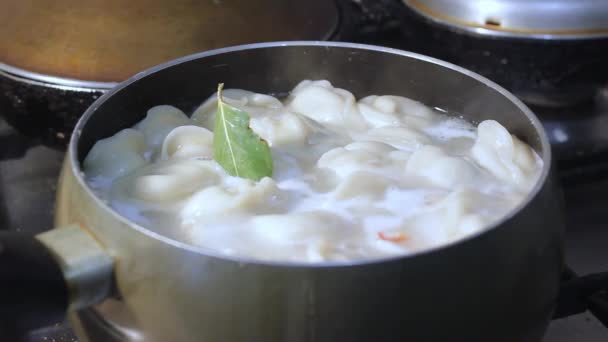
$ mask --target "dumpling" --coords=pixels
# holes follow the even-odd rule
[[[353,94],[343,89],[335,88],[327,81],[307,81],[300,82],[293,91],[288,106],[289,109],[293,111],[309,118],[327,127],[343,130],[348,129],[355,131],[359,131],[364,130],[367,126],[356,105],[355,98]]]
[[[459,223],[458,228],[457,236],[466,236],[480,231],[489,224],[480,215],[476,214],[467,214],[462,217]]]
[[[391,161],[388,157],[390,152],[394,151],[394,148],[385,144],[374,142],[356,142],[345,146],[332,149],[322,155],[317,162],[317,167],[331,169],[340,177],[344,177],[354,172],[363,171],[377,172],[392,166]]]
[[[377,96],[369,96],[359,101],[357,105],[360,112],[363,117],[371,127],[393,126],[397,126],[401,123],[399,118],[394,112],[390,111],[383,111],[379,109],[374,106],[373,97]]]
[[[263,249],[264,253],[281,253],[280,258],[289,258],[294,249],[303,249],[307,261],[314,262],[326,260],[334,248],[335,242],[342,240],[349,234],[347,229],[349,225],[337,215],[324,211],[311,211],[306,212],[286,214],[262,215],[255,217],[251,220],[252,229],[256,236],[259,244],[272,247]]]
[[[278,110],[282,108],[283,104],[276,98],[272,96],[239,89],[226,89],[222,91],[223,101],[237,107],[247,112],[253,118],[264,114],[269,111]],[[209,128],[213,127],[217,108],[217,93],[214,93],[193,112],[191,119],[205,127]]]
[[[388,144],[380,142],[370,141],[356,141],[344,146],[344,149],[348,151],[365,151],[371,153],[378,154],[380,155],[390,153],[397,150]]]
[[[160,106],[156,106],[148,110],[146,118],[137,124],[135,128],[143,133],[147,144],[150,148],[150,152],[153,154],[157,153],[161,145],[170,131],[179,126],[190,125],[193,123],[182,111],[175,107],[167,105],[162,105]]]
[[[474,179],[477,173],[475,167],[462,158],[449,156],[442,149],[432,145],[427,145],[416,151],[412,154],[407,163],[405,170],[406,174],[414,175],[425,179],[430,183],[436,186],[450,189],[457,185],[468,184]]]
[[[146,146],[144,135],[140,132],[133,129],[125,129],[115,134],[114,136],[97,141],[85,159],[83,165],[84,171],[89,179],[101,178],[106,181],[111,181],[116,178],[126,174],[148,163],[144,157]]]
[[[163,143],[161,151],[161,159],[164,160],[172,158],[186,158],[197,157],[207,159],[213,159],[213,133],[205,128],[197,126],[188,125],[175,128],[167,135]]]
[[[338,185],[334,192],[334,197],[340,200],[363,196],[376,199],[383,197],[386,190],[391,184],[391,179],[378,174],[364,171],[356,171],[345,177]]]
[[[253,117],[250,121],[250,126],[255,133],[268,142],[270,147],[277,147],[299,145],[306,143],[307,138],[311,130],[309,126],[297,115],[288,111],[283,111],[272,115]]]
[[[342,177],[370,166],[368,164],[377,164],[379,157],[365,151],[361,151],[357,152],[349,151],[342,147],[338,147],[328,151],[321,156],[317,163],[318,168],[325,168],[333,170],[337,174]]]
[[[417,101],[405,97],[388,95],[384,96],[379,96],[373,95],[361,99],[358,104],[360,112],[368,123],[373,127],[392,126],[405,125],[403,126],[419,129],[426,127],[432,124],[436,116],[431,108]]]
[[[438,245],[458,238],[462,236],[466,233],[470,234],[479,231],[484,228],[487,224],[484,218],[473,211],[478,200],[475,197],[479,195],[473,190],[465,188],[461,188],[452,192],[441,200],[436,203],[427,210],[421,212],[407,221],[404,226],[408,236],[411,236],[419,241],[413,241],[420,247]]]
[[[324,238],[328,240],[334,240],[337,236],[339,232],[345,228],[346,223],[336,215],[325,211],[312,211],[287,214],[261,215],[254,217],[251,222],[253,230],[264,240],[279,244],[289,244],[306,243],[313,239]]]
[[[410,116],[422,118],[432,118],[434,115],[432,109],[418,101],[409,98],[398,96],[387,95],[385,96],[379,96],[375,101],[377,107],[386,110],[390,108],[395,112],[405,114],[406,116]]]
[[[438,227],[448,230],[451,227],[457,227],[464,216],[470,213],[475,206],[475,198],[477,195],[474,190],[466,188],[461,188],[451,192],[448,196],[437,202],[431,210],[437,212],[441,212],[442,225]]]
[[[159,166],[157,165],[151,169],[144,169],[135,175],[126,183],[131,184],[130,195],[135,198],[141,200],[155,202],[162,202],[183,199],[201,189],[219,183],[223,171],[219,165],[214,161],[190,159],[179,161],[171,161]]]
[[[487,224],[486,219],[475,212],[476,205],[479,201],[481,194],[470,188],[461,188],[454,191],[436,204],[433,210],[441,216],[442,216],[444,227],[447,231],[449,239],[462,236],[466,233],[473,233],[482,230]]]
[[[374,128],[364,134],[356,136],[353,139],[360,141],[372,141],[384,143],[392,146],[398,149],[409,151],[415,150],[426,144],[430,143],[430,138],[423,133],[411,128],[390,126],[384,126],[380,127]]]
[[[536,180],[534,173],[537,169],[537,162],[534,154],[531,148],[512,135],[500,124],[493,120],[486,120],[479,124],[477,130],[477,138],[471,150],[472,157],[480,166],[487,170],[499,179],[515,185],[524,191],[531,188]]]
[[[283,205],[285,201],[280,190],[274,180],[267,177],[263,178],[258,182],[254,182],[250,180],[234,177],[230,177],[229,181],[219,185],[207,187],[196,193],[188,200],[181,212],[182,222],[192,222],[209,217],[215,217],[225,215],[236,215],[248,212],[262,213],[271,212],[278,206]]]

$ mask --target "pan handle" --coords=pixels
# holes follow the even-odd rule
[[[65,317],[67,309],[79,309],[99,302],[110,294],[113,283],[113,260],[92,236],[77,226],[68,226],[43,233],[36,236],[6,231],[0,232],[0,297],[0,336],[10,336],[17,341],[26,331],[62,321]]]
[[[571,269],[567,268],[562,275],[562,281],[558,301],[558,305],[554,315],[554,319],[561,318],[581,313],[588,310],[605,326],[608,327],[608,272],[598,273],[581,276],[576,275]]]
[[[32,235],[1,231],[0,237],[0,335],[8,340],[22,340],[20,334],[26,331],[61,321],[65,313],[68,303],[68,290],[60,267],[54,260],[49,250],[38,240]]]

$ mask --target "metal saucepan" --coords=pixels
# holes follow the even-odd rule
[[[246,45],[215,50],[182,58],[140,73],[103,95],[83,114],[72,137],[61,176],[56,213],[56,229],[33,237],[0,232],[0,313],[13,319],[13,328],[37,323],[40,313],[60,312],[68,306],[74,318],[87,312],[90,306],[110,298],[122,303],[146,341],[531,341],[539,342],[556,306],[562,268],[562,220],[558,189],[552,175],[551,150],[540,122],[528,108],[507,91],[479,75],[442,61],[403,51],[357,44],[317,42],[293,42]],[[359,97],[371,94],[403,95],[463,116],[469,120],[497,119],[534,148],[545,162],[539,181],[527,198],[517,209],[485,231],[449,245],[408,256],[348,263],[303,264],[259,261],[226,256],[169,239],[124,219],[95,196],[82,177],[81,162],[95,142],[141,120],[150,106],[170,103],[189,113],[221,82],[235,88],[248,89],[263,93],[283,93],[303,79],[330,79],[334,85],[351,90]],[[86,338],[86,329],[75,322],[78,333]]]
[[[601,0],[504,0],[482,1],[452,0],[402,0],[410,10],[403,11],[403,31],[418,44],[420,52],[441,58],[475,71],[506,87],[529,104],[552,107],[572,105],[593,99],[597,87],[608,84],[608,2]]]

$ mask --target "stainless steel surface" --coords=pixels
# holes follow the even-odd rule
[[[18,82],[33,85],[66,90],[71,91],[105,91],[117,85],[117,82],[107,82],[85,81],[81,80],[42,74],[14,67],[0,62],[0,74],[2,77],[6,77]]]
[[[312,39],[326,39],[336,30],[339,18],[334,1],[328,0],[199,0],[90,0],[86,1],[74,0],[5,0],[0,2],[0,21],[2,25],[0,32],[0,62],[21,70],[68,79],[101,82],[114,82],[121,81],[140,71],[152,66],[184,55],[229,45],[279,40]]]
[[[91,306],[105,299],[111,294],[113,270],[113,259],[91,235],[77,225],[59,228],[37,235],[38,239],[53,252],[55,257],[60,265],[69,289],[70,296],[69,300],[70,304],[69,310],[77,310]]]
[[[556,299],[561,260],[561,224],[554,180],[548,175],[551,162],[548,141],[539,122],[520,101],[499,87],[473,73],[437,60],[396,50],[349,44],[310,42],[292,42],[246,46],[216,50],[185,58],[149,70],[118,86],[99,99],[85,114],[76,129],[70,147],[70,157],[64,165],[56,215],[57,227],[76,222],[93,234],[118,261],[115,268],[116,285],[125,309],[133,316],[145,339],[161,341],[190,341],[287,340],[291,341],[420,339],[446,340],[540,341]],[[541,179],[525,203],[489,230],[450,245],[409,256],[362,262],[313,264],[262,262],[241,258],[223,256],[211,250],[188,245],[135,225],[115,213],[89,190],[81,177],[79,161],[96,140],[129,126],[139,119],[151,102],[169,103],[192,109],[200,100],[200,93],[211,93],[219,80],[240,87],[269,93],[285,92],[300,80],[307,77],[328,79],[360,96],[372,93],[390,93],[409,96],[425,103],[458,113],[471,120],[498,119],[535,148],[546,162]],[[442,329],[425,329],[429,322],[442,321]],[[284,62],[299,60],[292,68],[285,68]],[[433,302],[440,306],[441,312],[428,307]],[[213,68],[220,59],[226,68]],[[403,83],[400,75],[408,75],[409,83]],[[347,306],[356,299],[356,311]],[[378,310],[382,311],[382,320],[377,320]],[[391,329],[404,324],[408,329]],[[546,218],[545,211],[555,213]],[[478,253],[485,254],[482,263]]]
[[[483,35],[512,36],[545,39],[574,39],[608,37],[608,2],[604,0],[488,0],[479,1],[458,0],[404,0],[402,1],[420,14],[436,22],[456,28]]]

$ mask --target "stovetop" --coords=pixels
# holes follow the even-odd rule
[[[63,158],[63,150],[46,146],[35,139],[24,136],[10,127],[0,117],[0,198],[0,227],[16,231],[37,233],[52,228],[53,205],[57,179]],[[565,242],[567,263],[578,273],[583,274],[608,270],[608,249],[605,244],[608,240],[608,215],[605,210],[608,206],[608,173],[604,179],[597,178],[585,183],[566,183],[564,187],[566,203],[567,230]],[[608,340],[608,330],[588,312],[574,316],[553,321],[544,342],[572,342],[576,341],[597,342]],[[58,322],[57,324],[31,332],[29,342],[78,342],[67,323]]]
[[[36,233],[52,228],[53,205],[57,179],[63,158],[63,151],[45,146],[35,139],[26,137],[12,129],[0,117],[0,206],[0,227],[16,231]],[[608,215],[605,210],[608,206],[608,174],[606,179],[597,179],[591,182],[564,187],[566,202],[567,229],[565,242],[567,263],[578,273],[583,274],[608,270],[608,249],[605,244],[608,240]],[[608,330],[588,312],[574,316],[553,321],[544,342],[572,342],[576,341],[597,342],[608,340]],[[78,342],[67,323],[59,323],[30,333],[29,342]]]
[[[542,119],[552,142],[565,195],[567,231],[565,241],[566,261],[578,275],[608,270],[608,222],[608,195],[608,133],[608,88],[599,90],[594,103],[562,110],[533,109]],[[36,233],[52,228],[52,222],[55,190],[64,152],[61,148],[47,146],[37,138],[24,136],[5,123],[0,112],[0,229]],[[577,341],[593,342],[608,341],[608,329],[589,313],[584,313],[553,321],[543,342],[572,342]],[[367,17],[372,21],[384,23],[380,33],[377,26],[368,31],[362,29],[356,41],[399,48],[408,49],[396,27],[399,23],[391,22],[387,12],[375,11],[375,16]],[[54,325],[29,333],[29,342],[78,342],[67,322],[58,322]],[[350,40],[347,36],[337,37],[342,40]],[[355,1],[370,4],[374,1]]]

